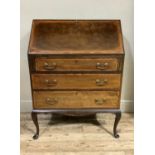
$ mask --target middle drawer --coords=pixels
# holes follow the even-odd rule
[[[95,89],[96,90],[105,89],[110,90],[108,89],[116,90],[120,89],[120,87],[121,75],[119,74],[32,74],[32,85],[33,89],[48,89],[46,90],[55,89],[83,89],[91,90]]]

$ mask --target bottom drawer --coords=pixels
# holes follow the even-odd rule
[[[119,92],[117,91],[34,91],[33,94],[33,105],[35,109],[43,109],[62,108],[66,109],[69,108],[119,108]]]

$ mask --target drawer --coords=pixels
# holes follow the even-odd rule
[[[33,94],[34,108],[42,109],[59,108],[101,108],[119,108],[119,92],[117,91],[34,91]]]
[[[121,75],[119,74],[32,74],[32,83],[33,89],[50,89],[48,90],[57,89],[85,89],[89,90],[96,89],[116,89],[116,90],[120,89]]]
[[[118,59],[116,58],[111,58],[93,59],[60,59],[42,58],[36,58],[35,61],[35,70],[38,71],[117,71],[118,69]]]

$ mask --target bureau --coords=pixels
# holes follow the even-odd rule
[[[36,128],[36,134],[32,137],[36,140],[39,136],[39,127],[37,114],[42,113],[47,113],[76,114],[74,115],[82,114],[111,113],[115,114],[115,117],[113,129],[113,134],[115,138],[118,138],[117,127],[121,117],[120,103],[122,78],[124,58],[124,52],[120,20],[33,20],[28,50],[28,56],[30,75],[32,93],[33,109],[31,115]]]

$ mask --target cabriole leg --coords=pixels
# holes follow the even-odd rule
[[[38,139],[39,135],[39,126],[38,122],[37,113],[36,112],[32,112],[31,115],[33,122],[34,123],[36,128],[36,132],[33,137],[33,139]]]
[[[121,118],[121,112],[117,112],[116,114],[115,112],[115,120],[113,129],[113,133],[115,138],[119,138],[119,134],[117,132],[117,127],[119,122]]]

